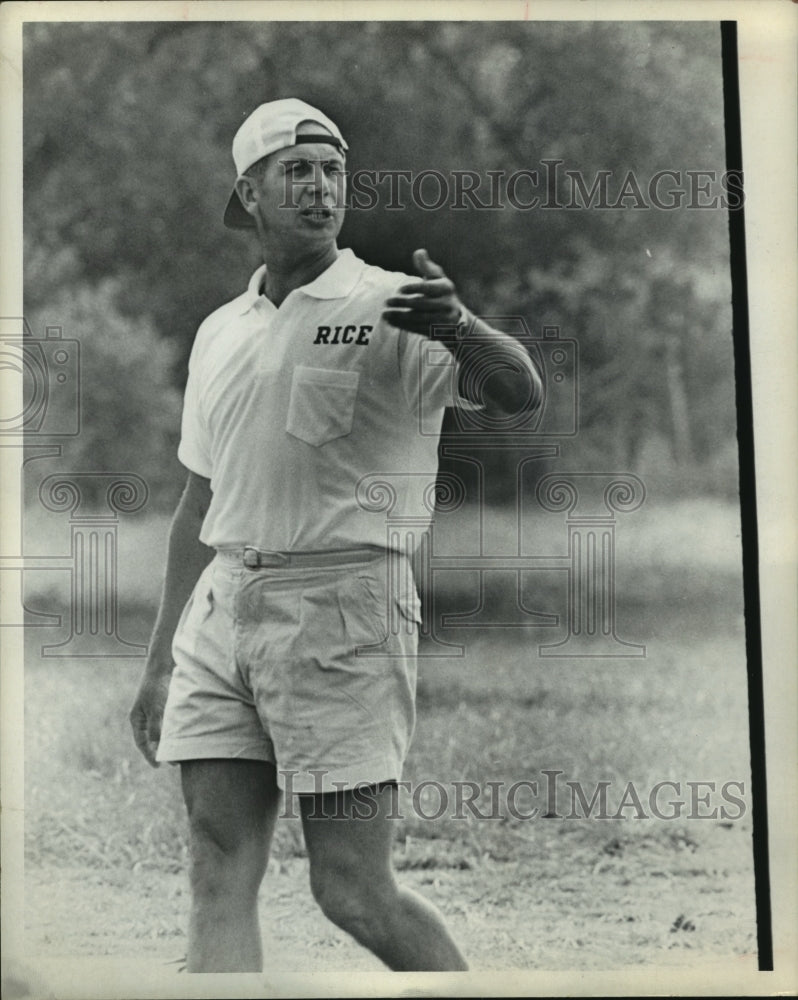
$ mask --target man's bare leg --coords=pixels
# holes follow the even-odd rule
[[[313,894],[326,916],[370,950],[393,971],[463,971],[467,965],[435,907],[414,892],[397,884],[392,867],[391,848],[395,820],[389,819],[397,786],[388,784],[368,791],[370,806],[359,805],[350,791],[320,796],[301,796],[300,801],[305,839],[310,861],[310,875]],[[356,818],[372,811],[376,813],[372,818]]]
[[[187,964],[188,972],[235,972],[258,971],[262,970],[262,950],[257,908],[258,890],[265,871],[280,799],[274,766],[265,762],[215,759],[183,762],[181,766],[183,792],[189,816],[191,864],[190,876],[192,897]]]

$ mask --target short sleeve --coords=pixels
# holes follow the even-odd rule
[[[200,367],[197,357],[197,346],[196,341],[189,363],[188,377],[184,397],[181,426],[181,437],[178,449],[178,458],[185,467],[201,476],[211,479],[212,469],[210,439],[202,412],[199,389],[200,385]]]

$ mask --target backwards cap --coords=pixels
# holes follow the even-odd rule
[[[343,152],[349,149],[338,127],[325,115],[317,109],[299,99],[289,98],[262,104],[247,118],[237,131],[232,144],[232,154],[238,177],[260,159],[274,152],[297,144],[297,127],[303,122],[312,121],[325,127],[332,134],[328,136],[315,135],[312,140],[329,142]],[[245,210],[234,188],[224,212],[224,224],[230,228],[255,228],[254,220]]]

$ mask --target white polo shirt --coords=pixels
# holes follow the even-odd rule
[[[410,276],[367,265],[348,250],[342,250],[334,263],[311,283],[291,292],[278,308],[260,292],[266,267],[256,270],[245,293],[212,313],[199,328],[190,358],[178,457],[187,468],[210,480],[213,495],[199,538],[214,548],[253,546],[276,551],[314,550],[369,545],[402,546],[403,531],[396,537],[388,535],[389,523],[421,530],[430,517],[431,495],[437,467],[437,447],[444,408],[456,401],[456,367],[449,351],[426,338],[391,327],[380,317],[386,301]]]

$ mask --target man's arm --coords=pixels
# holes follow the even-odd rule
[[[458,298],[455,287],[439,265],[431,261],[425,250],[416,250],[413,256],[414,264],[423,280],[402,286],[397,295],[387,300],[383,317],[394,326],[435,339],[451,352],[458,363],[460,394],[472,402],[485,403],[492,412],[516,414],[525,409],[534,410],[541,402],[543,390],[540,374],[526,351],[513,337],[493,328],[469,312]],[[435,328],[443,328],[446,333],[433,332]],[[458,329],[467,332],[467,336],[458,335]]]
[[[199,532],[211,499],[210,481],[191,471],[173,518],[168,541],[166,573],[159,607],[144,670],[130,717],[136,744],[149,763],[157,767],[155,755],[160,737],[161,723],[173,667],[171,644],[182,611],[202,571],[210,561],[214,551],[199,541]]]

